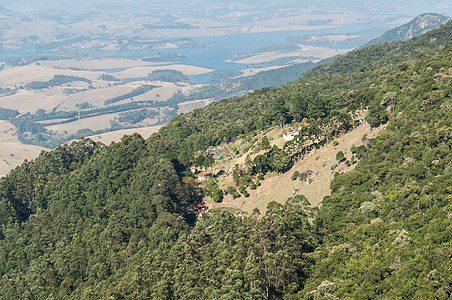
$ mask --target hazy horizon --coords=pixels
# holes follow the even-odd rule
[[[0,0],[0,5],[8,9],[18,12],[24,13],[26,12],[43,13],[54,10],[62,10],[87,9],[96,7],[111,8],[123,7],[130,9],[142,7],[159,7],[166,9],[173,9],[177,10],[183,7],[199,7],[207,5],[211,5],[218,9],[225,8],[232,10],[251,9],[262,11],[290,8],[304,8],[313,7],[321,10],[324,9],[332,12],[336,10],[340,11],[344,9],[351,12],[364,11],[371,13],[385,13],[403,16],[413,16],[425,13],[437,13],[444,14],[448,16],[452,15],[452,3],[449,1],[409,1],[405,0],[393,1],[386,0],[380,1],[353,1],[347,0],[338,2],[329,0],[317,1],[287,1],[283,3],[272,0],[256,1],[252,0],[236,1],[201,0],[183,1],[178,0],[169,2],[159,0],[150,2],[141,0],[130,0],[126,2],[115,0],[80,0],[75,2],[67,0],[53,0],[39,1],[37,6],[36,1],[26,0],[17,0],[13,3],[9,0]]]

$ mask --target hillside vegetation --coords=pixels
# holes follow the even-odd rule
[[[58,148],[18,167],[0,182],[0,299],[275,299],[389,299],[446,299],[451,297],[452,183],[452,83],[452,22],[410,41],[373,46],[358,50],[309,71],[300,79],[279,88],[266,88],[240,98],[224,100],[176,118],[146,141],[137,135],[125,136],[120,143],[104,146],[85,139]],[[325,198],[320,208],[312,208],[302,194],[292,197],[283,205],[272,201],[261,215],[256,211],[250,216],[237,217],[225,211],[212,211],[197,221],[189,205],[201,203],[203,195],[216,192],[212,185],[203,191],[188,168],[211,147],[238,138],[252,138],[256,133],[277,125],[305,123],[299,136],[281,149],[262,141],[266,152],[257,160],[248,162],[249,168],[235,169],[236,187],[241,193],[269,173],[285,172],[298,157],[356,126],[355,113],[363,109],[367,111],[366,119],[373,127],[389,121],[387,129],[378,137],[352,151],[360,158],[354,171],[337,174],[330,187],[332,194]]]

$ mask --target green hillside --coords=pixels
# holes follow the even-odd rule
[[[0,182],[0,299],[343,299],[446,299],[452,296],[452,208],[451,204],[452,168],[452,83],[452,21],[438,29],[408,41],[374,46],[358,50],[308,71],[303,77],[282,87],[263,89],[240,98],[224,100],[176,118],[146,141],[138,135],[125,136],[121,142],[106,146],[84,139],[60,147],[18,167]],[[294,196],[283,205],[271,202],[266,212],[240,217],[224,211],[211,211],[198,221],[191,207],[202,202],[205,192],[188,169],[210,147],[242,137],[251,139],[259,132],[276,125],[300,124],[304,118],[311,126],[304,126],[301,134],[282,149],[272,148],[258,160],[249,163],[250,169],[236,171],[238,189],[245,189],[268,173],[285,172],[284,166],[299,158],[310,148],[320,146],[357,125],[355,114],[359,109],[367,111],[366,119],[373,127],[389,122],[387,129],[378,137],[358,149],[351,149],[359,159],[355,170],[337,175],[331,184],[332,195],[325,198],[320,208],[312,208],[303,195]]]

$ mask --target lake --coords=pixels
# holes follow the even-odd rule
[[[332,28],[317,30],[289,31],[285,31],[258,33],[242,33],[224,36],[199,37],[189,38],[195,41],[202,43],[211,44],[212,46],[189,48],[157,49],[153,50],[131,50],[109,51],[89,51],[85,54],[93,58],[97,58],[113,56],[128,57],[139,57],[150,56],[157,53],[177,53],[186,57],[176,62],[197,66],[210,68],[214,70],[212,73],[190,76],[190,80],[194,83],[199,83],[210,84],[214,82],[209,79],[210,74],[228,71],[239,71],[246,69],[247,65],[225,62],[234,57],[234,55],[252,52],[256,49],[260,47],[285,43],[287,37],[304,35],[321,34],[340,34],[356,32],[363,29],[362,25],[353,25],[339,28]],[[12,51],[0,51],[0,56],[7,57],[16,57],[39,54],[35,48],[26,48]],[[335,47],[341,47],[340,44]]]

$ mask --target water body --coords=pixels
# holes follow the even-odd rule
[[[358,26],[352,26],[347,30],[343,30],[346,28],[331,28],[318,30],[286,31],[259,33],[243,33],[225,36],[200,37],[192,38],[195,41],[202,43],[212,44],[212,46],[192,48],[183,48],[144,50],[108,51],[90,51],[88,56],[96,58],[112,56],[133,57],[138,57],[149,56],[158,53],[177,53],[187,57],[176,62],[192,65],[209,68],[215,71],[205,74],[190,76],[190,80],[195,83],[211,84],[215,82],[209,79],[210,74],[228,71],[240,71],[248,67],[245,65],[225,61],[234,58],[234,55],[247,53],[251,52],[260,47],[278,44],[286,43],[286,38],[292,36],[316,34],[322,34],[347,33],[358,29]]]
[[[260,47],[285,43],[287,37],[305,35],[337,34],[352,33],[363,29],[363,24],[336,28],[330,28],[318,30],[285,31],[258,33],[242,33],[224,36],[196,37],[191,39],[197,42],[211,44],[213,46],[189,48],[158,49],[152,50],[130,50],[108,51],[89,51],[86,53],[89,57],[98,58],[115,56],[126,57],[139,57],[150,56],[159,53],[177,53],[182,55],[186,58],[175,62],[209,68],[215,71],[205,74],[190,76],[190,80],[194,83],[214,84],[208,77],[214,73],[229,71],[240,71],[246,68],[246,65],[228,62],[225,60],[233,59],[234,55],[247,53],[251,52]],[[45,54],[37,52],[35,48],[28,48],[11,51],[0,51],[0,56],[7,57],[14,57],[27,56],[39,54]]]

